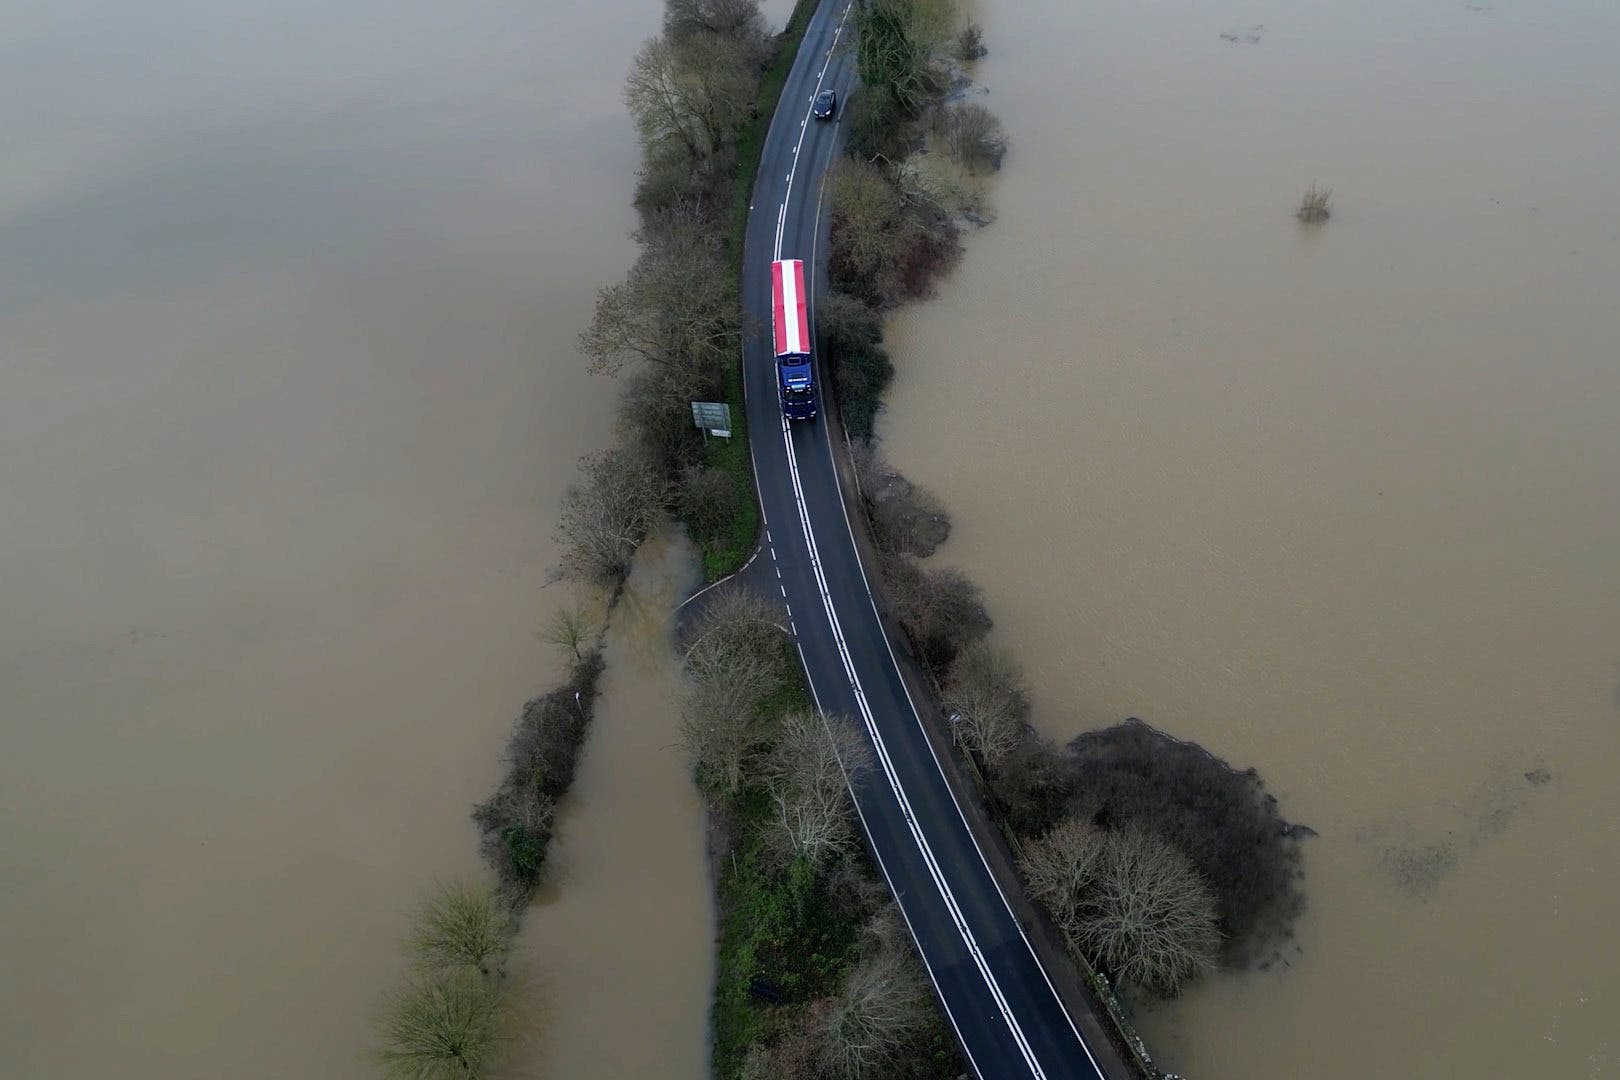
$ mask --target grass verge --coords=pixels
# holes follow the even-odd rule
[[[777,50],[762,79],[753,116],[739,134],[737,144],[738,169],[733,194],[731,221],[726,243],[727,258],[738,281],[743,273],[744,248],[750,201],[766,136],[788,75],[818,0],[798,0],[782,35],[778,37]],[[759,515],[748,440],[740,360],[728,373],[724,398],[732,409],[734,429],[731,439],[709,439],[705,454],[706,465],[724,471],[737,487],[739,511],[717,543],[707,545],[704,555],[705,580],[712,582],[738,571],[748,558],[758,539]]]

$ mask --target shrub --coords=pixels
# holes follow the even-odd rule
[[[862,501],[873,530],[875,543],[886,553],[928,557],[950,536],[950,520],[941,501],[929,490],[913,483],[878,458],[869,447],[859,447],[854,456]]]
[[[850,157],[869,162],[879,157],[899,161],[911,148],[912,136],[908,120],[890,95],[873,92],[863,86],[856,86],[842,112],[846,139],[845,148]]]
[[[723,536],[729,524],[738,511],[740,499],[737,487],[729,473],[712,467],[689,466],[682,474],[678,489],[677,504],[680,518],[687,526],[694,539],[705,545],[711,544]]]
[[[984,44],[982,27],[975,22],[969,22],[960,31],[955,42],[957,59],[964,63],[970,63],[979,59],[986,55],[988,51]]]
[[[942,676],[963,648],[983,638],[991,630],[992,622],[982,602],[978,588],[961,572],[953,569],[925,570],[910,557],[894,555],[885,557],[882,562],[885,579],[888,583],[895,616],[912,643],[921,661],[938,677]]]
[[[931,994],[919,964],[893,915],[886,912],[868,935],[868,953],[851,969],[841,993],[811,1010],[819,1032],[818,1062],[826,1074],[848,1080],[895,1076],[900,1057],[920,1044],[937,1023]]]
[[[506,749],[507,775],[498,789],[472,812],[481,834],[481,849],[514,899],[527,898],[540,879],[552,830],[555,802],[571,784],[588,723],[594,709],[598,681],[604,665],[600,649],[594,649],[572,666],[568,682],[525,704]]]
[[[951,156],[971,172],[980,173],[999,169],[1008,148],[1008,140],[997,117],[988,108],[976,103],[965,103],[952,106],[942,111],[943,134]]]
[[[1318,224],[1326,222],[1331,216],[1332,188],[1321,188],[1313,182],[1306,191],[1296,212],[1296,217],[1302,222],[1309,224]]]

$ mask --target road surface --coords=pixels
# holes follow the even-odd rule
[[[820,197],[821,178],[838,145],[838,122],[811,119],[810,103],[820,88],[836,89],[841,105],[854,81],[854,56],[835,46],[852,34],[846,0],[823,0],[807,31],[766,140],[751,206],[745,248],[743,304],[752,327],[744,346],[747,423],[765,521],[763,578],[779,583],[816,704],[826,713],[846,715],[865,726],[874,743],[876,766],[855,778],[856,799],[863,826],[972,1067],[985,1080],[1019,1077],[1104,1079],[1101,1071],[1023,934],[942,774],[880,623],[844,509],[825,418],[785,425],[778,405],[771,340],[770,261],[779,258],[805,258],[811,301],[825,285],[826,236]],[[824,396],[828,380],[818,363],[817,378]]]

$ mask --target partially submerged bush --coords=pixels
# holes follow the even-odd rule
[[[441,885],[422,900],[408,941],[409,950],[419,967],[425,971],[468,968],[486,977],[501,975],[518,927],[511,907],[502,900],[494,889],[459,883]]]
[[[955,44],[956,58],[963,63],[970,63],[979,59],[986,55],[988,51],[983,42],[983,31],[981,26],[975,22],[969,22],[959,31]]]
[[[862,503],[872,527],[874,539],[880,549],[888,554],[903,554],[924,558],[930,555],[950,536],[950,520],[941,501],[928,489],[915,484],[880,459],[870,447],[861,446],[853,454]]]
[[[997,117],[983,105],[969,102],[950,106],[940,112],[939,129],[951,156],[971,172],[982,173],[999,169],[1008,148],[1008,140]]]
[[[1302,222],[1310,224],[1319,224],[1327,221],[1331,215],[1332,188],[1322,188],[1313,182],[1308,188],[1296,212],[1296,217]]]
[[[568,682],[525,704],[506,749],[508,772],[498,790],[473,810],[473,818],[481,833],[481,849],[514,899],[526,898],[540,881],[552,829],[555,803],[572,782],[585,732],[594,709],[598,681],[604,665],[600,649],[589,651],[570,670]]]
[[[884,558],[882,564],[896,618],[908,636],[920,660],[938,677],[943,675],[963,648],[985,637],[992,625],[977,586],[959,571],[952,569],[926,570],[909,556],[893,555]]]

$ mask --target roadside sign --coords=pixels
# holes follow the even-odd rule
[[[729,438],[731,434],[731,423],[729,405],[725,403],[701,402],[691,402],[694,425],[709,434]]]

